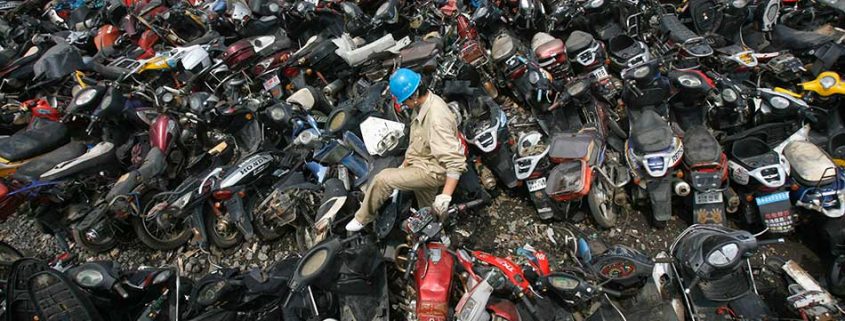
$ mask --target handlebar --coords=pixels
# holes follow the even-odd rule
[[[452,214],[460,212],[464,212],[468,210],[480,207],[487,202],[483,199],[479,199],[471,201],[465,203],[455,204],[449,207],[448,212],[450,214]]]
[[[775,244],[785,243],[785,239],[783,238],[778,238],[776,239],[758,240],[757,242],[758,246],[768,245]]]

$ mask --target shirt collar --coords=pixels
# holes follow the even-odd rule
[[[415,119],[421,122],[423,121],[427,114],[432,100],[431,94],[429,91],[426,96],[426,100],[425,101],[419,108],[417,112],[417,115]]]

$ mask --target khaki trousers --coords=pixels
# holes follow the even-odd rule
[[[433,174],[423,169],[414,167],[407,167],[405,168],[391,168],[385,169],[375,176],[372,181],[368,183],[364,198],[360,208],[356,213],[355,218],[361,223],[366,224],[374,220],[377,216],[377,212],[385,201],[389,199],[395,189],[403,191],[414,191],[418,206],[425,207],[430,206],[433,202],[435,197],[445,183],[445,178],[439,179]]]

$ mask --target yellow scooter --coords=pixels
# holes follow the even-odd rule
[[[827,71],[819,74],[817,78],[811,81],[801,83],[799,85],[803,90],[805,92],[800,94],[784,88],[776,87],[775,91],[779,92],[801,99],[806,99],[807,93],[814,93],[821,97],[829,97],[835,95],[845,95],[845,83],[843,83],[838,73],[831,71]]]

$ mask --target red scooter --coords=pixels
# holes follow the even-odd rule
[[[404,279],[408,281],[411,273],[414,273],[415,290],[417,295],[415,312],[417,320],[445,321],[449,319],[450,298],[454,275],[455,258],[448,248],[450,242],[448,236],[441,233],[444,225],[437,218],[430,208],[424,208],[415,212],[403,225],[403,230],[410,235],[414,242],[412,246],[404,245],[397,248],[395,261],[398,269],[404,273]],[[448,211],[450,215],[483,205],[484,200],[477,200],[451,206]],[[408,251],[406,256],[401,256],[397,253]],[[404,266],[400,262],[405,262]]]

